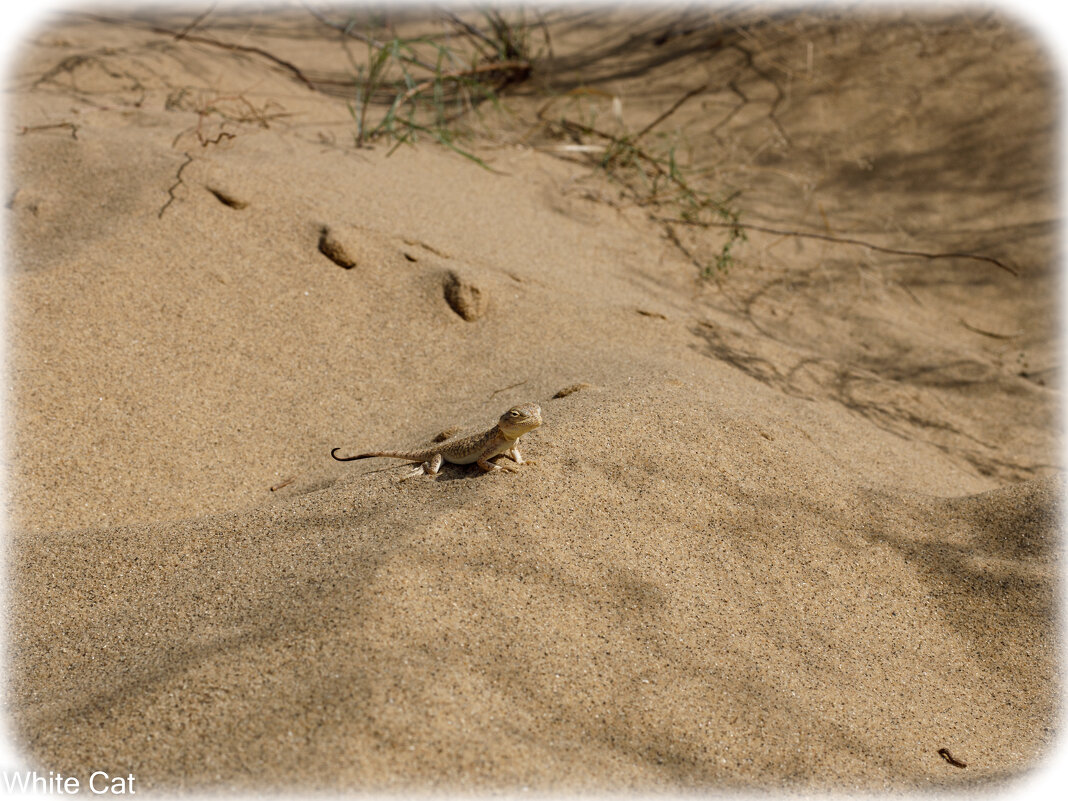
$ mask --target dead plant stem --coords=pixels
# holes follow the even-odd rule
[[[887,247],[856,238],[786,229],[780,229],[757,224],[736,222],[700,221],[661,217],[653,215],[654,220],[667,224],[675,224],[706,228],[710,227],[756,231],[776,235],[819,240],[833,243],[857,246],[884,253],[932,260],[957,258],[981,261],[991,264],[1015,276],[1020,275],[1016,269],[994,257],[968,252],[957,251],[951,252],[933,252]]]

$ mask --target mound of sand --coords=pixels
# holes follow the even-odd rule
[[[716,17],[558,11],[548,17],[554,60],[511,100],[519,117],[555,92],[587,84],[622,98],[627,123],[639,130],[703,80],[709,88],[672,117],[708,180],[736,188],[748,234],[728,275],[702,282],[694,263],[723,245],[723,232],[658,223],[586,164],[560,158],[559,142],[493,117],[475,150],[493,172],[444,147],[354,149],[346,98],[329,76],[345,72],[340,35],[303,12],[208,17],[196,35],[174,36],[192,20],[66,18],[40,31],[15,62],[8,204],[8,718],[30,763],[85,780],[93,770],[136,775],[139,789],[906,789],[1000,783],[1037,764],[1052,743],[1060,674],[1057,626],[1059,478],[1056,468],[1052,125],[1049,66],[1029,37],[997,18],[764,18],[738,38]],[[386,460],[337,465],[328,451],[423,445],[444,429],[486,427],[513,402],[540,402],[546,423],[523,439],[530,464],[511,476],[447,465],[440,479],[399,480],[406,469]],[[925,258],[781,232],[861,239],[891,250],[983,255]],[[320,84],[303,86],[279,58]]]

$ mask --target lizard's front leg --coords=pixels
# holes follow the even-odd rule
[[[518,442],[505,454],[517,464],[535,464],[535,462],[531,460],[524,460],[519,451],[518,446]]]
[[[516,472],[518,467],[508,464],[499,464],[488,461],[487,457],[483,455],[478,458],[477,465],[483,470],[487,472],[499,472],[501,471]]]

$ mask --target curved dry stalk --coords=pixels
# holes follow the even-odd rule
[[[843,237],[826,234],[785,229],[779,229],[761,225],[734,221],[730,222],[701,221],[661,217],[653,215],[653,219],[666,224],[677,224],[698,227],[710,227],[749,230],[777,235],[820,240],[838,244],[844,244],[862,247],[879,252],[895,255],[900,255],[931,260],[956,258],[982,261],[993,265],[1015,276],[1019,277],[1019,272],[1011,266],[994,257],[981,254],[960,251],[948,252],[933,252],[887,247],[863,240],[849,237]]]
[[[306,3],[302,3],[306,10],[314,17],[322,23],[340,32],[349,37],[364,43],[377,50],[382,50],[388,47],[387,43],[381,42],[354,29],[350,26],[341,25],[330,20]],[[437,67],[412,55],[399,55],[400,60],[419,66],[431,72],[437,72]]]
[[[646,126],[633,137],[632,143],[636,143],[650,131],[657,126],[671,115],[689,99],[709,88],[711,84],[705,84],[688,91],[683,95],[669,108]]]
[[[401,95],[396,101],[396,105],[401,105],[417,95],[432,88],[439,82],[445,80],[456,80],[489,72],[505,71],[518,73],[520,79],[530,72],[532,65],[527,61],[506,61],[504,62],[493,62],[465,69],[446,72],[442,72],[434,77],[414,86]]]
[[[179,31],[153,24],[141,24],[134,20],[117,18],[91,13],[80,13],[82,17],[107,24],[126,25],[173,37],[178,40],[217,47],[232,51],[254,54],[271,61],[289,72],[309,89],[317,91],[315,86],[296,65],[262,48],[222,41],[206,36],[189,34],[190,25],[185,30]]]

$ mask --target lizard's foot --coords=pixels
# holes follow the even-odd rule
[[[417,476],[424,475],[425,472],[423,466],[418,466],[420,467],[415,468],[401,478],[398,483],[406,481]]]
[[[435,469],[436,465],[430,462],[426,462],[414,468],[410,472],[400,479],[400,481],[406,481],[417,476],[426,475],[435,480],[440,474],[440,467]]]
[[[517,449],[519,448],[513,448],[504,455],[509,458],[517,465],[529,465],[536,464],[535,460],[524,459]],[[506,463],[499,463],[502,468],[508,464]]]
[[[512,472],[517,472],[517,466],[509,463],[501,463],[491,462],[485,459],[480,459],[476,462],[482,470],[488,473],[498,473],[503,471]]]
[[[425,462],[414,468],[411,472],[400,480],[404,481],[420,475],[427,475],[433,479],[437,478],[440,474],[440,470],[443,462],[443,457],[439,454],[435,454],[429,461]]]

